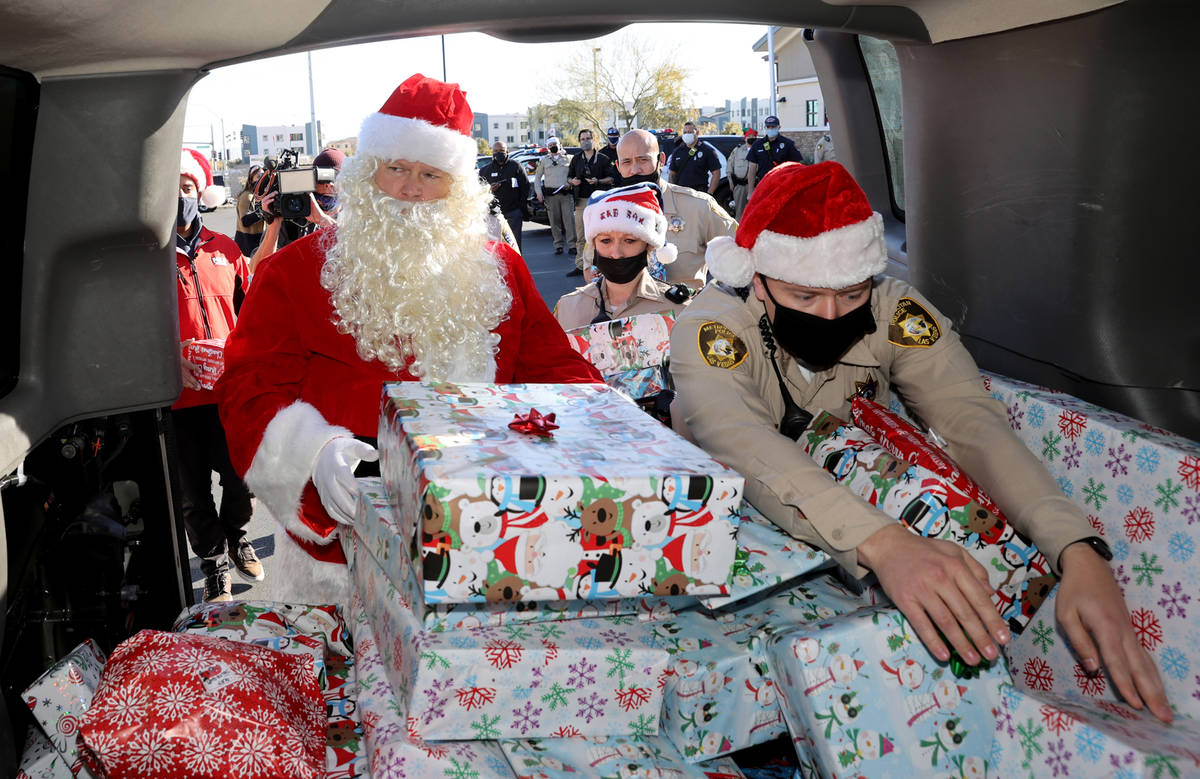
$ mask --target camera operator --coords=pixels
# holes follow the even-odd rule
[[[269,220],[261,242],[251,259],[251,273],[255,270],[259,262],[287,244],[315,231],[334,224],[338,209],[334,177],[340,172],[345,156],[340,150],[330,148],[323,151],[314,159],[313,164],[319,173],[317,187],[310,195],[310,211],[303,220],[276,216],[263,217]],[[272,207],[280,194],[277,187],[263,196],[259,203],[259,210],[265,215],[270,215]]]

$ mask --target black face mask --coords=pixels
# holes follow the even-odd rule
[[[825,370],[833,366],[862,335],[875,332],[876,324],[870,308],[870,295],[864,303],[845,315],[831,320],[784,307],[773,297],[765,279],[760,276],[768,296],[775,306],[775,311],[771,326],[773,334],[782,347],[808,367],[818,371]]]
[[[315,198],[319,207],[327,214],[335,208],[337,201],[336,195],[327,195],[315,194]]]
[[[555,145],[556,146],[550,146],[548,151],[552,154],[557,154],[559,150],[559,147]]]
[[[642,174],[637,174],[629,176],[623,176],[621,182],[622,186],[632,185],[638,183],[647,183],[658,184],[660,180],[660,170],[656,168],[654,172]]]
[[[498,164],[502,165],[507,161],[508,157],[507,153],[493,153],[493,160]]]
[[[630,282],[635,279],[642,269],[647,267],[647,249],[637,255],[621,259],[613,259],[602,257],[597,253],[594,258],[594,263],[601,274],[609,281],[616,284],[622,284]]]
[[[179,196],[179,200],[177,214],[177,227],[188,227],[195,221],[198,215],[198,199],[189,197]]]

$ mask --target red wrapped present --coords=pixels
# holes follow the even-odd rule
[[[325,763],[326,720],[322,696],[309,658],[243,643],[203,636],[144,630],[117,647],[107,663],[90,709],[79,724],[85,764],[99,776],[158,779],[235,779],[257,777],[293,777],[297,779],[323,776]]]
[[[211,390],[223,372],[224,368],[224,339],[204,339],[191,341],[185,348],[184,353],[185,359],[197,366],[196,377],[202,387],[207,390]]]

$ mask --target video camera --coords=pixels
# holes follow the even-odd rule
[[[297,165],[297,154],[291,150],[284,150],[278,160],[268,156],[263,162],[264,172],[256,185],[254,194],[257,210],[268,222],[275,217],[303,221],[311,212],[311,195],[320,183],[333,181],[337,171],[332,169]],[[263,212],[260,201],[272,192],[279,193],[270,205],[268,212]]]

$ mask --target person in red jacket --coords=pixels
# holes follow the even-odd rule
[[[540,297],[522,257],[507,244],[487,240],[487,217],[491,194],[475,170],[476,144],[470,136],[473,114],[460,88],[417,74],[400,84],[381,109],[364,120],[355,154],[346,160],[337,181],[341,210],[337,225],[290,244],[261,263],[225,354],[226,370],[218,385],[221,416],[229,433],[232,461],[286,532],[276,532],[276,569],[289,571],[287,599],[303,602],[346,602],[350,583],[336,536],[339,523],[352,523],[357,495],[354,468],[378,458],[374,448],[382,386],[387,381],[438,380],[466,382],[599,382],[602,377],[572,347]]]
[[[245,532],[252,515],[251,492],[230,461],[225,434],[219,419],[214,391],[203,387],[185,353],[182,363],[183,391],[171,410],[175,434],[183,520],[191,548],[200,559],[204,579],[203,599],[222,601],[231,600],[230,558],[244,579],[262,580],[265,573]],[[241,300],[250,278],[246,259],[233,239],[204,227],[198,209],[200,203],[214,207],[224,199],[223,187],[214,187],[208,159],[193,149],[182,149],[176,244],[178,305],[181,350],[194,340],[226,339],[235,325],[237,303]],[[214,470],[220,475],[222,495],[219,513],[212,498],[211,475]]]

